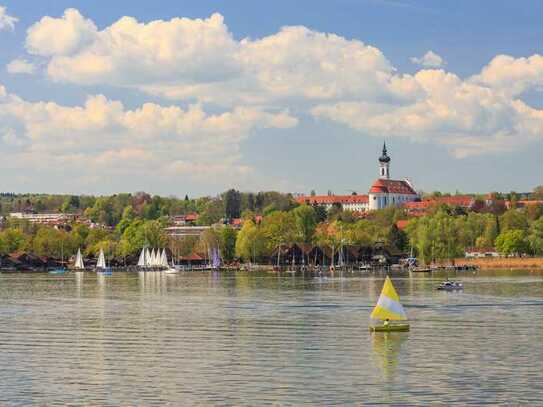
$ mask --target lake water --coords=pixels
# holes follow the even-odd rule
[[[229,405],[233,406],[366,405],[541,405],[543,394],[543,274],[538,272],[498,272],[459,273],[454,277],[465,284],[465,292],[447,293],[433,290],[444,275],[393,275],[393,280],[411,321],[411,333],[368,334],[369,313],[379,294],[385,275],[337,275],[325,279],[277,274],[219,273],[166,275],[158,273],[118,273],[106,278],[90,273],[56,276],[44,274],[0,274],[0,406],[48,405],[130,406],[135,405]]]

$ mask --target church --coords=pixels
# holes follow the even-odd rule
[[[297,202],[301,204],[316,205],[324,206],[327,210],[331,208],[335,205],[341,206],[344,210],[350,210],[354,212],[365,212],[369,210],[376,210],[385,208],[391,206],[401,206],[407,202],[418,201],[420,199],[412,184],[407,180],[394,180],[390,179],[390,165],[391,159],[387,152],[386,145],[384,143],[382,153],[378,160],[379,164],[379,178],[372,184],[368,195],[327,195],[301,196],[297,198]]]
[[[391,159],[387,153],[386,144],[383,144],[382,154],[379,158],[379,178],[374,182],[369,191],[368,200],[369,206],[369,210],[376,210],[385,208],[391,206],[400,206],[407,202],[418,200],[419,197],[412,184],[407,180],[394,180],[390,179],[390,165]]]

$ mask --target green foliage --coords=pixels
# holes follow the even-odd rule
[[[223,259],[227,262],[233,261],[235,257],[236,239],[237,235],[236,231],[230,226],[226,226],[221,228],[219,233],[220,239],[220,248]]]
[[[514,230],[516,229],[526,231],[529,225],[526,213],[527,212],[514,209],[510,209],[503,214],[500,218],[501,231]]]
[[[293,243],[297,241],[297,235],[296,218],[292,212],[276,211],[263,219],[261,226],[262,233],[266,240],[266,250],[270,253],[280,245],[289,244]]]
[[[38,230],[33,240],[33,252],[38,255],[59,259],[63,256],[65,260],[76,253],[78,246],[77,236],[67,232],[48,227],[40,227]]]
[[[306,243],[311,243],[314,235],[317,223],[316,213],[313,207],[307,205],[303,205],[291,210],[295,218],[297,236],[299,241]]]
[[[0,254],[9,254],[18,251],[24,251],[28,249],[30,245],[31,241],[31,237],[26,234],[18,229],[8,228],[0,233]]]
[[[409,223],[407,230],[411,246],[415,248],[420,259],[427,264],[434,261],[449,259],[462,255],[464,248],[460,239],[460,230],[462,226],[459,222],[456,222],[454,217],[441,209],[433,215],[413,220]]]
[[[522,230],[516,229],[510,229],[501,233],[496,239],[495,245],[498,252],[504,255],[520,255],[527,252],[529,247],[526,237],[526,232]]]
[[[541,217],[532,223],[529,230],[529,234],[527,238],[531,249],[534,254],[539,255],[543,255],[543,217]]]
[[[260,228],[251,220],[247,220],[239,232],[237,236],[235,249],[236,257],[241,258],[247,262],[254,262],[261,258],[265,254],[266,246],[265,238]]]

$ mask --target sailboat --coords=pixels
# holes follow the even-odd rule
[[[373,320],[385,321],[384,325],[371,325],[369,328],[371,332],[394,332],[409,331],[409,324],[403,323],[389,324],[389,321],[403,321],[407,320],[407,316],[403,307],[400,302],[400,299],[392,283],[391,279],[387,276],[384,283],[380,296],[376,305],[374,308],[370,317]]]
[[[219,269],[221,264],[221,260],[218,248],[215,248],[212,253],[212,263],[211,265],[213,269]]]
[[[82,254],[80,249],[78,249],[74,265],[74,269],[78,270],[76,271],[81,271],[85,269],[85,266],[83,260]]]
[[[138,262],[138,267],[146,267],[147,265],[145,248],[143,248],[140,254]]]
[[[166,269],[164,272],[167,274],[172,274],[179,273],[180,271],[175,265],[173,253],[172,254],[172,265],[170,266],[167,261],[167,257],[165,252],[164,251],[164,255],[166,263]]]
[[[107,267],[104,253],[103,249],[100,249],[99,257],[97,263],[96,267],[97,271],[98,272],[105,275],[111,275],[112,273],[111,268]]]
[[[63,247],[63,243],[61,240],[61,267],[59,268],[57,268],[51,271],[49,271],[49,274],[62,274],[66,273],[67,270],[66,269],[64,266],[64,260]]]

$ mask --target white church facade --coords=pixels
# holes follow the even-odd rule
[[[374,182],[369,191],[368,202],[370,210],[377,210],[392,206],[400,206],[407,202],[419,200],[419,197],[412,184],[407,180],[394,180],[390,179],[390,163],[391,159],[387,153],[386,144],[384,144],[382,154],[379,158],[379,178]]]

